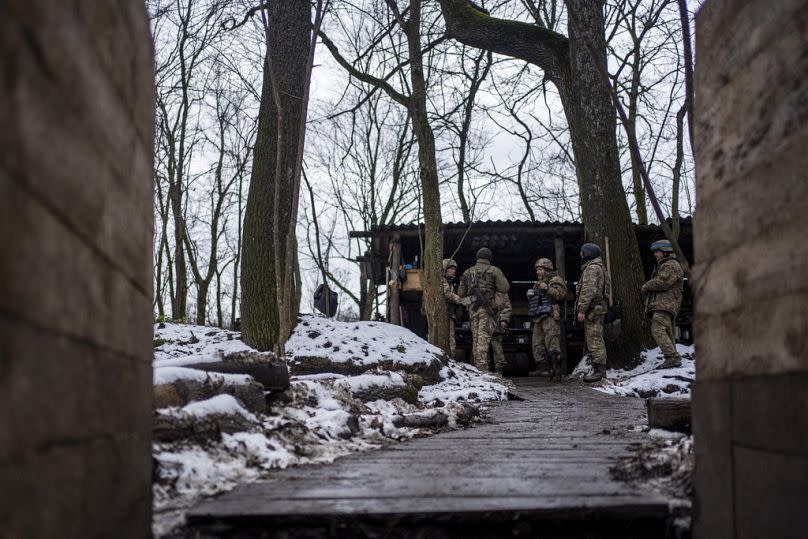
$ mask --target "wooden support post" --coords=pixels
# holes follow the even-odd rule
[[[566,320],[566,299],[562,309],[562,315],[560,323],[560,341],[561,357],[562,363],[561,368],[564,375],[568,374],[567,343]],[[556,235],[554,241],[555,263],[556,271],[559,276],[566,281],[565,266],[565,244],[562,236]]]
[[[401,260],[401,245],[399,235],[394,235],[391,241],[392,248],[391,251],[390,268],[392,273],[388,278],[388,285],[389,319],[390,323],[401,325],[400,297],[400,283],[398,280],[398,273]],[[391,279],[396,281],[395,286],[389,286]]]
[[[366,252],[366,256],[357,257],[357,261],[359,262],[360,276],[360,286],[359,290],[360,296],[360,302],[359,311],[360,320],[369,320],[369,310],[367,306],[369,299],[369,290],[368,283],[367,264],[370,262]]]
[[[554,240],[555,262],[556,270],[558,275],[565,279],[566,274],[565,271],[565,245],[563,237],[557,235]]]

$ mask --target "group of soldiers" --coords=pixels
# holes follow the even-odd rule
[[[482,371],[489,371],[488,354],[490,346],[494,362],[494,370],[501,373],[505,365],[502,337],[509,325],[512,309],[509,294],[510,284],[500,269],[491,263],[492,251],[484,246],[476,252],[476,264],[467,269],[456,284],[457,264],[453,259],[443,259],[443,289],[449,315],[450,345],[452,356],[456,350],[455,329],[464,308],[468,309],[473,342],[473,364]],[[607,354],[604,339],[604,322],[611,293],[610,276],[604,265],[599,245],[587,243],[580,248],[581,276],[578,284],[575,311],[576,320],[583,325],[586,346],[592,362],[592,370],[582,378],[585,382],[594,383],[606,378]],[[651,279],[643,284],[642,290],[646,297],[646,316],[650,317],[652,334],[665,357],[659,368],[672,368],[682,365],[675,344],[675,320],[682,301],[683,271],[673,252],[672,244],[666,240],[659,240],[650,245],[657,262]],[[527,291],[528,312],[532,325],[532,350],[535,361],[546,360],[550,378],[561,379],[561,333],[562,307],[568,296],[567,283],[554,270],[552,262],[547,258],[539,258],[534,265],[537,278],[532,288]]]

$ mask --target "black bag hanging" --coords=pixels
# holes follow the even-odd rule
[[[314,307],[319,311],[328,317],[334,317],[337,311],[338,303],[338,297],[337,292],[329,289],[327,285],[323,284],[319,284],[314,293]]]

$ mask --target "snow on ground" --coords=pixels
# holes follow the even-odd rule
[[[509,383],[501,378],[490,374],[484,374],[471,365],[463,363],[451,362],[451,364],[442,368],[440,374],[442,381],[434,385],[423,387],[419,392],[419,401],[426,403],[440,401],[445,402],[449,401],[502,400],[507,400],[508,396]]]
[[[610,394],[644,398],[660,396],[668,396],[689,397],[691,385],[695,379],[695,372],[694,347],[690,345],[677,344],[677,350],[682,358],[682,367],[661,370],[656,368],[663,360],[661,350],[657,348],[642,352],[642,362],[632,370],[608,369],[607,374],[607,380],[599,386],[593,386],[598,391]],[[586,355],[572,373],[572,377],[580,377],[592,368]]]
[[[181,407],[158,410],[157,414],[204,418],[235,414],[247,420],[247,431],[221,435],[220,439],[153,444],[153,455],[158,464],[157,479],[154,485],[154,534],[159,537],[167,534],[183,522],[185,510],[200,498],[231,489],[237,485],[265,477],[270,470],[289,466],[330,461],[352,452],[379,448],[395,442],[431,433],[424,429],[395,427],[394,419],[403,415],[425,417],[441,414],[446,416],[450,429],[463,424],[468,404],[507,398],[508,384],[497,376],[481,373],[472,366],[447,360],[441,351],[404,328],[377,322],[343,323],[306,315],[287,344],[287,354],[292,357],[327,355],[333,362],[348,361],[369,366],[383,361],[394,366],[441,361],[440,382],[420,388],[417,404],[410,404],[400,398],[363,402],[353,395],[370,387],[402,387],[408,379],[400,373],[376,368],[357,376],[329,373],[292,376],[291,386],[280,399],[271,398],[268,413],[254,415],[243,408],[235,398],[225,394]],[[239,333],[214,328],[188,325],[166,324],[155,329],[154,383],[168,383],[182,377],[230,376],[251,379],[243,375],[222,375],[185,368],[180,365],[204,361],[219,361],[224,354],[252,350],[239,339]]]
[[[205,326],[165,323],[162,328],[156,327],[154,339],[155,349],[154,357],[155,365],[166,366],[179,366],[192,363],[219,361],[224,354],[250,350],[252,349],[239,339],[238,333]],[[171,361],[174,357],[180,361]]]
[[[238,415],[251,421],[258,421],[255,416],[240,405],[238,401],[232,396],[227,394],[221,394],[206,400],[192,402],[182,408],[183,412],[196,417],[205,417],[213,415]]]
[[[444,355],[441,350],[420,338],[406,328],[382,322],[342,322],[315,316],[302,316],[301,321],[287,343],[286,349],[289,362],[293,363],[299,358],[303,357],[328,355],[329,360],[335,363],[351,362],[358,365],[371,365],[388,360],[395,365],[411,365],[417,363],[427,363]]]
[[[248,383],[251,379],[249,375],[214,373],[210,373],[200,370],[182,367],[164,366],[159,366],[156,361],[154,365],[153,385],[168,384],[181,379],[188,379],[203,382],[207,379],[219,382],[235,385]]]
[[[692,497],[692,474],[694,465],[693,436],[652,428],[649,432],[650,439],[630,455],[619,459],[618,463],[609,470],[614,478],[632,483],[673,498],[685,508],[689,508]]]

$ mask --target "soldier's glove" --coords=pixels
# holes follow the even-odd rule
[[[474,302],[475,301],[473,297],[464,297],[466,298],[462,298],[461,303],[462,305],[467,307],[471,306]]]
[[[527,297],[530,298],[534,296],[535,295],[535,291],[534,289],[531,289],[527,290]]]

